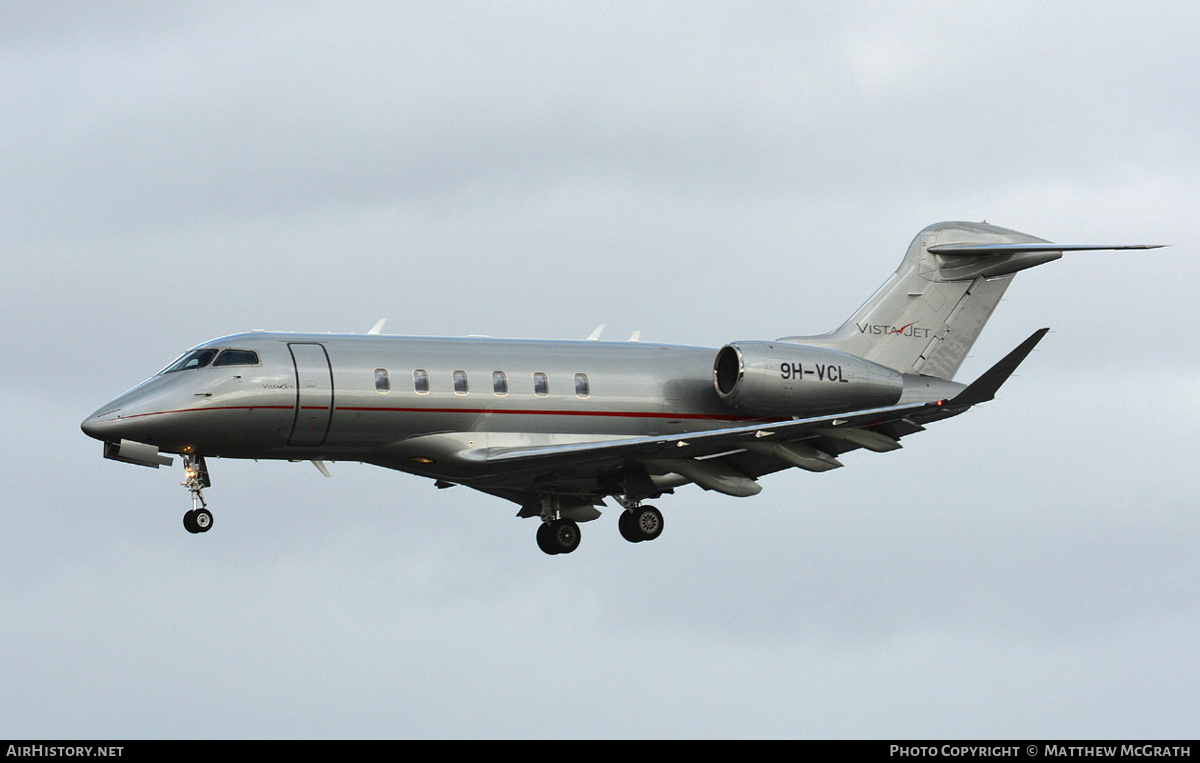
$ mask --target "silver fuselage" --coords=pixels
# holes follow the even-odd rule
[[[742,411],[722,400],[714,387],[713,368],[718,349],[652,343],[274,333],[255,332],[222,337],[197,347],[246,350],[257,354],[256,365],[209,366],[158,374],[105,405],[83,423],[84,432],[105,442],[131,441],[153,445],[163,452],[234,458],[301,460],[357,460],[436,478],[469,483],[486,479],[489,470],[470,455],[485,449],[547,445],[686,433],[793,417]],[[833,389],[845,379],[809,380],[810,389]],[[923,393],[929,400],[947,395],[947,384]]]
[[[565,342],[480,338],[429,338],[371,335],[287,334],[257,332],[219,338],[198,347],[253,349],[261,361],[255,366],[204,367],[157,375],[102,407],[83,424],[86,433],[108,442],[123,439],[156,445],[161,451],[236,458],[362,460],[431,476],[459,477],[451,451],[467,432],[472,438],[461,446],[532,445],[603,437],[669,434],[717,427],[754,419],[721,402],[712,386],[713,349],[652,344],[587,341]],[[454,442],[404,444],[440,433],[448,434]],[[419,392],[414,373],[426,377],[428,388]],[[386,372],[386,387],[376,378]]]

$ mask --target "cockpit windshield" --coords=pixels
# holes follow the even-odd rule
[[[216,366],[258,365],[259,361],[257,353],[249,350],[228,349],[222,351],[220,355],[212,365]]]
[[[190,350],[157,374],[162,375],[176,372],[201,368],[211,365],[216,366],[230,366],[259,365],[259,356],[255,351],[232,349],[221,350],[210,348]]]
[[[200,349],[187,352],[171,364],[158,373],[160,375],[199,368],[209,365],[218,352],[216,349]]]

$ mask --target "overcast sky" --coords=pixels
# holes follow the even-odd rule
[[[1200,9],[1188,2],[338,2],[0,2],[0,255],[4,262],[2,392],[7,405],[0,478],[0,737],[900,737],[1195,738],[1200,729],[1200,523],[1195,489],[1200,378],[1196,349],[1200,183]],[[508,502],[359,464],[333,463],[329,480],[308,464],[211,461],[213,532],[192,537],[180,522],[190,503],[180,468],[154,471],[107,460],[77,426],[84,417],[194,344],[241,330],[364,331],[385,317],[389,333],[580,338],[607,323],[606,337],[710,345],[834,329],[893,271],[913,235],[930,222],[979,219],[1063,243],[1171,243],[1155,253],[1080,253],[1019,276],[959,376],[968,381],[1042,325],[1054,329],[995,401],[908,439],[898,453],[855,452],[835,473],[780,472],[751,500],[686,488],[659,501],[667,531],[654,543],[624,543],[612,512],[585,526],[577,553],[548,558]]]

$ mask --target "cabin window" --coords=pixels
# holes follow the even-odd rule
[[[468,380],[467,373],[463,370],[455,370],[453,373],[453,385],[455,394],[462,395],[466,395],[468,392]]]
[[[535,395],[540,396],[547,396],[549,393],[548,377],[546,373],[542,372],[536,372],[533,374],[534,388]]]
[[[414,389],[417,394],[427,394],[430,390],[429,375],[427,371],[423,369],[417,369],[413,371]]]
[[[257,352],[246,350],[229,349],[222,352],[213,363],[213,367],[220,366],[259,365],[259,358]]]
[[[493,387],[495,395],[500,396],[504,396],[508,394],[508,385],[506,373],[502,371],[494,371],[492,375]]]
[[[207,366],[217,354],[218,351],[214,349],[201,349],[187,352],[167,367],[160,372],[160,375],[175,372],[200,368]]]
[[[586,398],[590,396],[590,383],[587,375],[583,373],[578,373],[574,374],[575,393],[578,398]]]
[[[389,372],[383,368],[378,368],[374,370],[375,382],[375,389],[381,394],[390,392],[390,383]]]

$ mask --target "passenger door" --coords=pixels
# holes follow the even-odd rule
[[[317,343],[289,343],[296,374],[296,396],[294,422],[289,442],[291,446],[319,446],[324,443],[328,433],[333,410],[333,379],[331,365],[324,345]]]

